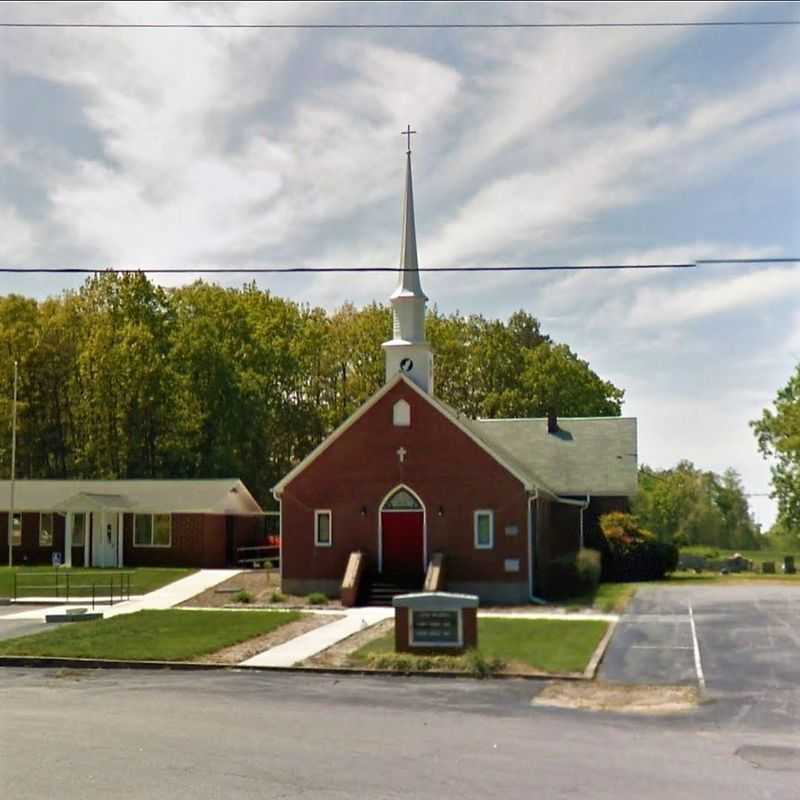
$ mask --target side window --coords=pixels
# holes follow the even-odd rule
[[[153,518],[153,546],[166,547],[171,547],[171,514],[155,514]]]
[[[39,547],[53,547],[53,513],[40,513],[39,538]]]
[[[151,546],[152,542],[152,523],[153,519],[150,514],[135,514],[134,519],[134,546],[144,547]]]
[[[12,525],[12,546],[21,546],[22,540],[22,514],[16,511],[13,516]]]
[[[411,409],[409,403],[401,398],[393,405],[393,422],[394,426],[407,427],[411,425]]]
[[[494,512],[491,510],[476,510],[474,514],[474,545],[476,549],[489,549],[493,548],[494,540]]]
[[[332,546],[332,515],[330,510],[315,510],[315,545],[319,547],[328,547]]]

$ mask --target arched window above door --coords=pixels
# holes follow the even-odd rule
[[[422,510],[422,507],[414,495],[404,488],[400,488],[386,501],[383,507],[384,510]]]

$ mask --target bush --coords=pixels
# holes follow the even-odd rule
[[[613,512],[601,516],[600,526],[609,547],[603,562],[602,578],[606,581],[643,581],[660,579],[677,568],[679,553],[678,549],[673,543],[659,542],[652,533],[641,527],[636,516],[620,512]]]
[[[245,590],[241,590],[233,596],[233,601],[237,603],[249,604],[253,602],[254,596],[249,592]]]
[[[282,603],[286,601],[286,596],[279,591],[273,591],[270,597],[270,603]]]
[[[601,572],[601,557],[599,552],[589,549],[583,549],[575,553],[569,554],[553,560],[548,566],[547,587],[547,596],[554,599],[564,599],[593,592],[599,583]]]
[[[471,650],[460,656],[404,653],[389,652],[385,653],[372,653],[367,658],[367,666],[372,669],[389,670],[408,673],[413,672],[443,671],[450,672],[463,672],[481,678],[489,677],[501,671],[505,664],[499,659],[493,657],[488,659],[480,650]]]
[[[324,605],[328,603],[328,598],[326,594],[319,592],[315,592],[307,595],[307,602],[312,605]]]

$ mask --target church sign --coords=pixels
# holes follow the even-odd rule
[[[449,652],[462,652],[477,646],[477,618],[478,596],[440,592],[431,592],[396,596],[393,601],[395,608],[395,651],[401,652],[439,651],[444,648]]]

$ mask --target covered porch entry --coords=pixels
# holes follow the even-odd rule
[[[130,508],[130,503],[124,495],[87,493],[83,492],[72,496],[59,509],[65,516],[64,566],[73,566],[73,547],[76,542],[78,547],[83,543],[83,567],[124,567],[124,557],[123,535],[124,527],[124,512]]]

